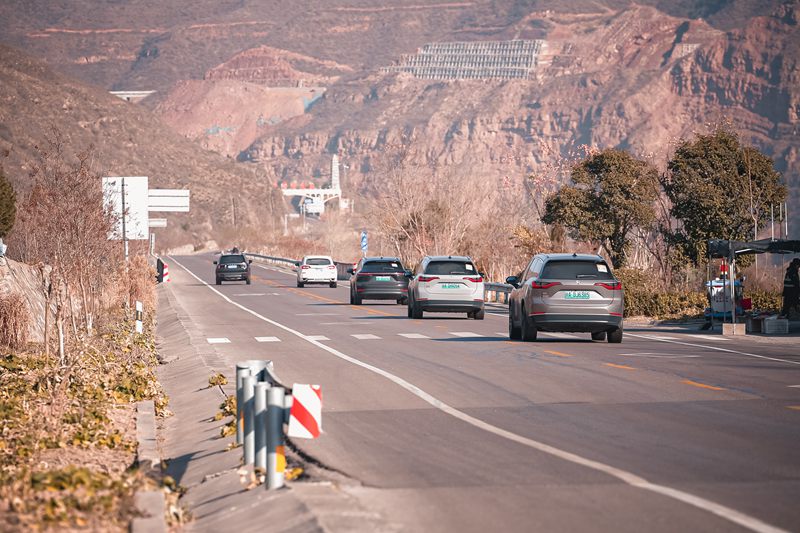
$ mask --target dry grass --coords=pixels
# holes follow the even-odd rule
[[[27,343],[30,323],[31,319],[25,299],[19,293],[11,293],[6,295],[0,296],[0,346],[4,346],[13,350],[22,349]]]

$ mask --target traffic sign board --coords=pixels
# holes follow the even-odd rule
[[[367,231],[362,231],[361,234],[360,244],[362,252],[366,253],[368,248],[368,238]]]

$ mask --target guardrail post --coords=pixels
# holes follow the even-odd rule
[[[265,473],[267,469],[267,401],[268,391],[271,387],[270,383],[260,382],[255,385],[254,415],[255,429],[255,467],[262,469]]]
[[[284,486],[285,459],[284,450],[284,436],[283,429],[284,417],[285,389],[281,387],[273,387],[268,390],[267,427],[267,490],[279,489]]]
[[[236,445],[242,445],[244,440],[244,411],[243,406],[244,402],[243,393],[243,378],[251,375],[251,369],[249,363],[237,363],[236,368]]]
[[[243,378],[243,397],[244,429],[243,427],[244,437],[243,441],[244,447],[243,453],[244,459],[244,465],[254,464],[255,441],[254,422],[254,387],[256,383],[256,376],[249,375]]]

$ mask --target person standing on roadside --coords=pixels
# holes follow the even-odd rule
[[[797,310],[800,305],[800,258],[795,258],[790,263],[786,271],[783,287],[783,306],[781,314],[788,317],[792,309]]]

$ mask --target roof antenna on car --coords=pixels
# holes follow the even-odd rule
[[[573,257],[577,257],[577,253],[575,252],[572,253]]]

